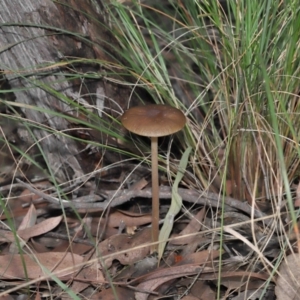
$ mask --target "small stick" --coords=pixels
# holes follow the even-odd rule
[[[108,206],[115,207],[127,202],[136,197],[152,198],[152,190],[149,188],[141,190],[130,190],[132,189],[117,191],[105,191],[105,193],[107,200],[101,202],[82,202],[67,200],[61,200],[44,193],[41,191],[37,190],[30,185],[21,181],[19,178],[17,181],[29,190],[42,198],[57,207],[62,206],[65,208],[73,208],[83,210],[87,212],[97,210],[101,211],[107,208]],[[221,206],[221,201],[224,201],[224,211],[234,211],[238,210],[250,215],[252,214],[252,208],[248,203],[229,197],[223,197],[219,194],[208,192],[201,192],[194,190],[179,188],[178,192],[184,201],[195,204],[206,205],[217,208]],[[170,187],[165,186],[161,186],[159,190],[159,195],[160,199],[170,199],[172,196],[172,191]],[[267,215],[255,209],[253,213],[255,218],[265,217]],[[95,195],[95,200],[98,201],[101,197]],[[75,199],[79,201],[79,198]],[[86,197],[91,197],[90,195]]]

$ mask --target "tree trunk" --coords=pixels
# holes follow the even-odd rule
[[[113,48],[116,44],[110,31],[106,29],[105,10],[100,0],[64,0],[60,1],[40,0],[2,0],[0,15],[0,51],[1,70],[8,86],[14,91],[14,103],[9,102],[12,106],[20,108],[26,119],[30,120],[31,124],[42,124],[60,132],[66,130],[70,124],[67,119],[50,112],[55,111],[60,114],[69,113],[71,108],[70,101],[92,105],[96,106],[100,118],[104,118],[103,109],[120,112],[119,106],[112,104],[115,102],[125,107],[124,99],[128,99],[130,91],[106,80],[95,79],[69,80],[65,74],[99,74],[105,74],[104,68],[99,64],[64,64],[75,58],[88,58],[100,61],[112,61]],[[82,148],[71,138],[31,126],[32,131],[42,148],[45,158],[52,170],[61,180],[66,180],[69,175],[65,174],[61,167],[66,165],[73,170],[72,177],[80,177],[83,172],[79,159],[74,157]],[[30,134],[25,134],[24,127],[18,126],[18,134],[23,143],[27,145],[33,142]],[[0,92],[4,93],[5,86],[3,83]]]

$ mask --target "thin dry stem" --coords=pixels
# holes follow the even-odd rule
[[[158,241],[159,231],[159,192],[158,171],[158,138],[156,137],[151,137],[151,144],[152,166],[152,240],[154,244]],[[157,244],[156,244],[152,246],[152,252],[156,252],[157,250]]]

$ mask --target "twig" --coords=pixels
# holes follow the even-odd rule
[[[95,195],[86,197],[94,197],[94,202],[78,202],[79,198],[75,201],[63,200],[48,195],[17,179],[17,181],[29,190],[50,203],[55,207],[60,207],[77,209],[81,212],[89,212],[97,210],[105,210],[108,206],[115,207],[125,203],[136,197],[151,198],[152,196],[152,192],[150,188],[142,190],[123,190],[118,192],[114,191],[106,191],[107,200],[100,202],[95,202],[102,199],[102,197]],[[201,192],[194,190],[179,188],[178,192],[184,201],[196,204],[206,205],[217,208],[222,206],[221,201],[224,201],[224,210],[227,211],[239,210],[249,215],[252,213],[252,208],[248,203],[229,197],[223,197],[219,194],[207,192]],[[161,186],[159,193],[160,199],[170,199],[172,195],[171,187]],[[253,212],[255,218],[260,218],[266,216],[264,213],[254,209]]]

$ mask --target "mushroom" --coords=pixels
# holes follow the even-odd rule
[[[121,121],[124,127],[129,131],[142,136],[146,136],[151,138],[152,182],[152,240],[155,244],[158,240],[159,232],[159,193],[158,170],[158,137],[166,136],[175,133],[183,128],[186,122],[186,116],[178,109],[167,105],[153,104],[154,105],[149,105],[133,107],[124,112],[121,118]],[[152,248],[152,252],[156,251],[158,246],[154,245]]]

